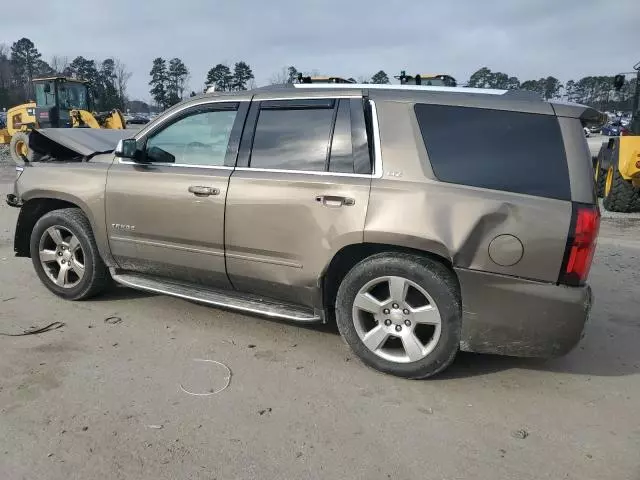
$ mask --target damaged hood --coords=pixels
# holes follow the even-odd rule
[[[29,136],[29,147],[37,153],[59,159],[67,159],[80,156],[88,158],[96,154],[112,152],[116,147],[119,140],[132,137],[132,130],[77,128],[50,128],[46,129],[33,130]]]

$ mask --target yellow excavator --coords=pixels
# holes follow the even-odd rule
[[[640,111],[639,107],[640,99],[640,62],[633,66],[635,72],[629,72],[636,76],[636,86],[632,104],[632,116],[629,126],[621,131],[621,136],[612,138],[602,144],[594,165],[597,194],[603,198],[603,205],[607,211],[624,212],[640,211]],[[626,73],[615,75],[614,84],[615,89],[619,91],[624,86]]]
[[[33,153],[29,148],[29,132],[34,129],[51,128],[86,128],[125,129],[126,125],[123,115],[118,109],[105,113],[91,113],[91,101],[87,82],[80,80],[57,76],[52,77],[33,79],[33,83],[36,100],[11,108],[7,111],[6,128],[0,130],[0,144],[8,144],[12,159],[18,164],[23,163],[24,159],[30,160]]]

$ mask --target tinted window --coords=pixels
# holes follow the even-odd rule
[[[315,171],[324,171],[327,158],[328,148],[333,119],[334,108],[281,109],[264,109],[259,112],[258,120],[256,126],[250,162],[250,167],[261,168]]]
[[[350,104],[352,139],[353,146],[354,168],[355,173],[360,174],[368,174],[372,173],[372,161],[373,155],[372,142],[372,138],[371,114],[369,102],[361,99],[351,99]],[[368,113],[368,118],[365,120],[365,108]]]
[[[332,140],[329,167],[329,171],[333,172],[350,173],[354,173],[353,153],[351,129],[350,107],[348,99],[342,99],[339,103],[335,126]]]
[[[567,165],[563,142],[556,116],[473,108],[417,104],[415,110],[424,142],[436,177],[442,181],[492,189],[567,200],[571,198]]]
[[[148,139],[146,149],[149,160],[163,162],[167,161],[179,164],[217,166],[223,166],[230,136],[237,112],[232,110],[223,110],[219,111],[201,111],[185,117],[173,123]]]

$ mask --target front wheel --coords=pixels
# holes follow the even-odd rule
[[[31,234],[30,247],[32,261],[37,274],[44,285],[56,295],[69,300],[80,300],[89,298],[101,292],[109,285],[110,279],[109,272],[99,254],[89,221],[80,209],[73,208],[50,211],[37,221]]]
[[[458,283],[453,273],[445,266],[437,262],[420,256],[401,253],[383,253],[369,257],[358,264],[346,275],[339,288],[336,304],[336,317],[339,330],[345,340],[365,364],[383,372],[407,378],[418,379],[434,375],[445,369],[453,360],[459,348],[461,323],[461,307]]]

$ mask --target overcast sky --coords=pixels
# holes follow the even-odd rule
[[[149,100],[148,75],[153,58],[161,56],[165,58],[180,57],[190,70],[190,89],[201,91],[208,68],[216,64],[244,60],[252,67],[258,85],[264,84],[284,66],[293,65],[299,69],[348,77],[370,76],[382,68],[392,77],[401,71],[448,73],[463,83],[481,65],[513,75],[523,80],[552,74],[564,81],[570,78],[627,71],[640,59],[640,0],[458,0],[449,2],[420,0],[252,0],[32,0],[22,8],[4,8],[0,25],[0,42],[9,44],[25,36],[31,39],[47,61],[54,55],[68,56],[70,60],[79,55],[99,60],[114,56],[124,61],[133,73],[129,86],[129,97]]]

